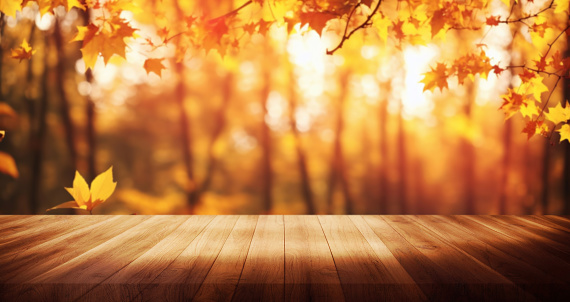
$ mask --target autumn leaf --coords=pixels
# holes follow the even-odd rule
[[[517,93],[514,89],[509,88],[507,94],[502,96],[503,103],[499,109],[502,109],[505,113],[505,120],[509,119],[519,111],[523,105],[527,107],[527,99],[526,95]]]
[[[81,51],[83,55],[83,59],[87,68],[93,68],[100,54],[103,58],[106,65],[114,54],[121,57],[126,58],[125,50],[127,45],[124,39],[133,37],[136,29],[132,28],[128,22],[116,16],[105,21],[108,26],[100,27],[94,24],[90,24],[87,26],[77,26],[78,32],[72,41],[83,41]]]
[[[4,13],[5,15],[10,16],[14,18],[16,17],[16,13],[19,9],[21,12],[22,8],[21,6],[22,0],[1,0],[0,3],[0,11]]]
[[[523,128],[522,133],[526,133],[527,134],[527,138],[528,140],[536,134],[537,124],[537,122],[535,121],[528,121],[524,129]]]
[[[335,18],[335,15],[329,13],[321,12],[308,12],[304,13],[300,14],[301,25],[307,24],[318,33],[321,35],[328,21]]]
[[[162,63],[162,59],[158,59],[154,58],[156,59],[149,59],[145,60],[145,62],[143,66],[147,73],[148,74],[151,72],[153,72],[159,76],[160,78],[161,76],[161,71],[166,68],[165,67]]]
[[[2,141],[5,136],[5,131],[4,130],[0,130],[0,143]]]
[[[495,26],[499,25],[500,21],[500,16],[491,16],[486,18],[486,24],[490,26]]]
[[[570,104],[566,101],[566,106],[563,108],[559,102],[556,107],[550,107],[548,112],[545,113],[546,119],[550,120],[552,122],[556,125],[560,123],[565,122],[570,119]]]
[[[537,115],[539,114],[539,110],[534,101],[530,100],[528,100],[527,103],[520,107],[520,111],[523,117],[527,117],[531,118],[535,115]]]
[[[0,152],[0,173],[9,175],[10,176],[14,178],[18,178],[19,176],[19,172],[16,165],[14,158],[8,154],[3,152]],[[3,138],[3,133],[4,131],[3,130],[1,135]]]
[[[0,102],[0,116],[16,117],[17,115],[15,111],[7,104],[3,102]]]
[[[560,133],[560,143],[564,141],[564,140],[568,140],[570,143],[570,125],[568,124],[564,124],[560,129],[556,130],[556,131]]]
[[[430,23],[431,27],[431,32],[432,38],[438,34],[444,27],[445,23],[445,9],[441,9],[434,12]]]
[[[91,189],[85,180],[77,170],[76,172],[72,188],[65,188],[75,200],[66,202],[51,208],[45,211],[62,208],[70,208],[86,210],[90,212],[97,206],[107,200],[115,190],[117,182],[113,182],[112,167],[110,168],[96,177],[91,184]]]
[[[22,59],[31,59],[32,55],[37,51],[32,49],[32,48],[25,39],[21,43],[20,47],[11,50],[11,57],[15,59],[19,59],[21,63]]]
[[[432,91],[437,87],[439,87],[441,92],[443,88],[448,88],[447,77],[447,68],[445,64],[441,63],[437,63],[436,69],[432,68],[431,72],[423,73],[424,77],[420,82],[425,84],[423,91],[429,90]]]

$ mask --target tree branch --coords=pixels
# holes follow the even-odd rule
[[[376,5],[371,14],[369,14],[366,20],[348,33],[348,28],[350,24],[350,21],[353,15],[356,10],[362,3],[360,2],[354,6],[350,13],[349,12],[347,23],[342,37],[339,43],[334,49],[326,51],[327,55],[331,55],[343,46],[344,42],[350,38],[355,32],[361,29],[371,25],[372,23],[371,19],[378,11],[383,0],[378,0]]]

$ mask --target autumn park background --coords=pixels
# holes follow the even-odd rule
[[[48,208],[73,199],[63,188],[72,186],[76,169],[89,182],[112,165],[116,192],[92,214],[344,214],[570,214],[570,149],[568,140],[561,140],[569,116],[563,101],[570,98],[567,52],[568,1],[481,1],[303,1],[189,1],[173,0],[29,1],[1,0],[0,129],[6,132],[0,146],[0,214],[42,214]],[[52,214],[86,213],[81,210],[57,209]]]

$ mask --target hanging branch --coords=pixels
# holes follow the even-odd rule
[[[348,32],[349,24],[350,26],[350,21],[356,9],[363,3],[359,3],[355,5],[349,14],[344,32],[340,42],[334,49],[326,51],[327,55],[331,55],[335,53],[338,49],[342,48],[344,42],[350,38],[353,34],[359,30],[372,25],[372,18],[378,11],[383,0],[379,0],[376,5],[371,14],[370,13],[365,21],[355,28]]]

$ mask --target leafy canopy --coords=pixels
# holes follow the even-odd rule
[[[569,0],[480,0],[464,1],[442,0],[323,0],[309,1],[287,0],[246,0],[232,8],[233,1],[211,1],[89,0],[1,0],[0,11],[13,18],[26,6],[37,7],[39,15],[52,14],[60,6],[67,12],[73,9],[89,14],[89,23],[78,27],[73,41],[81,42],[81,52],[86,68],[93,68],[101,56],[105,65],[115,56],[125,58],[128,51],[135,49],[147,57],[143,66],[148,74],[154,73],[161,77],[165,59],[163,48],[174,48],[174,60],[181,63],[190,51],[201,50],[225,56],[235,53],[254,35],[266,36],[274,27],[286,28],[289,33],[307,25],[321,36],[333,31],[337,36],[337,43],[326,51],[332,55],[343,48],[356,33],[363,32],[372,37],[376,37],[388,47],[400,49],[405,45],[424,45],[437,41],[444,43],[447,35],[460,31],[478,34],[481,39],[468,53],[440,62],[423,75],[424,91],[445,90],[452,80],[461,85],[478,77],[485,79],[491,74],[499,75],[508,70],[518,82],[500,97],[503,102],[500,108],[508,119],[520,113],[526,124],[523,130],[529,138],[539,133],[550,138],[557,129],[561,141],[565,139],[568,127],[567,105],[549,108],[549,100],[561,81],[569,77],[570,59],[560,52],[570,30],[568,23]],[[500,27],[508,28],[512,32],[511,53],[525,53],[525,61],[518,63],[502,63],[487,55],[485,41],[488,32]],[[19,48],[12,50],[12,57],[21,60],[31,58],[35,51],[24,39]],[[157,30],[154,36],[140,36],[135,25],[142,26],[151,25]],[[555,84],[548,85],[548,78],[557,78]]]

